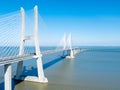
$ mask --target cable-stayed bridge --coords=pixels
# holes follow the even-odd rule
[[[53,53],[62,52],[62,57],[67,58],[74,58],[75,54],[79,53],[81,49],[77,48],[73,48],[72,45],[72,37],[71,32],[68,36],[68,39],[65,33],[64,36],[60,44],[63,46],[58,47],[54,50],[41,51],[40,48],[38,37],[39,31],[38,33],[39,27],[38,8],[36,5],[34,8],[34,23],[33,21],[31,22],[35,24],[33,25],[29,24],[27,29],[25,26],[26,26],[26,18],[28,19],[23,8],[21,8],[21,15],[15,12],[9,15],[9,14],[4,17],[1,19],[0,20],[0,57],[0,66],[4,66],[4,80],[5,86],[4,84],[5,90],[11,90],[12,88],[11,82],[12,74],[12,63],[18,62],[16,74],[14,78],[17,80],[23,80],[32,81],[36,82],[47,83],[48,81],[44,74],[42,62],[42,55],[45,55]],[[32,76],[23,77],[22,75],[23,61],[31,59],[31,58],[35,58],[36,60],[38,72],[38,77]],[[31,33],[34,35],[26,35],[27,31],[26,29],[32,30],[35,32]],[[31,47],[31,43],[34,43],[34,47],[33,45],[31,49],[30,47]],[[28,27],[33,26],[33,28],[30,28]],[[19,40],[20,38],[21,36],[21,40]],[[22,17],[20,18],[17,17]]]

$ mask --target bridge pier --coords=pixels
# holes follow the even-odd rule
[[[62,57],[63,58],[65,58],[65,50],[63,50]]]
[[[4,83],[5,81],[4,86],[4,90],[12,90],[12,68],[11,64],[7,64],[5,65],[4,66]]]
[[[42,62],[41,58],[42,60],[42,54],[40,58],[39,56],[37,59],[37,65],[38,77],[32,76],[28,76],[23,79],[26,81],[38,82],[43,83],[47,83],[48,81],[46,77],[44,75],[42,64],[41,60]]]
[[[73,50],[74,56],[80,52],[80,48],[74,48]]]
[[[70,57],[73,58],[74,58],[74,52],[72,48],[70,51]]]
[[[18,79],[19,80],[22,76],[22,71],[23,65],[23,61],[19,61],[17,67],[17,72],[15,77],[16,81]]]
[[[65,57],[68,59],[73,59],[74,58],[74,54],[73,50],[69,50],[69,52],[67,56]]]

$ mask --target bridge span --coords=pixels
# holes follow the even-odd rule
[[[18,62],[17,66],[17,70],[15,78],[17,80],[24,80],[38,82],[43,83],[47,83],[48,81],[44,74],[42,60],[42,55],[43,55],[59,52],[63,52],[62,56],[66,58],[67,58],[71,59],[75,57],[76,54],[80,52],[80,49],[78,48],[72,48],[72,36],[73,35],[69,34],[68,39],[68,41],[66,41],[66,37],[64,37],[63,43],[63,47],[62,49],[50,50],[41,52],[40,49],[40,47],[38,37],[38,8],[36,5],[34,8],[34,35],[30,36],[25,35],[25,12],[23,8],[21,8],[21,40],[19,48],[19,54],[14,56],[9,56],[9,55],[4,57],[0,57],[0,66],[4,66],[4,86],[5,90],[11,90],[12,88],[12,84],[11,80],[12,78],[12,65],[10,64],[17,62]],[[24,78],[22,76],[23,61],[26,60],[28,60],[32,58],[36,58],[37,67],[38,77],[32,76],[28,76]],[[30,53],[30,52],[27,54],[25,54],[25,42],[27,41],[30,40],[34,41],[35,52],[34,53]],[[8,53],[10,49],[8,49],[4,46],[6,49],[4,51],[6,53]],[[2,51],[0,51],[3,55],[5,53],[2,53]],[[6,41],[2,40],[4,41],[2,42],[8,42]],[[68,46],[68,47],[66,46],[67,44]],[[64,54],[67,53],[67,55]],[[15,52],[14,50],[13,52]]]

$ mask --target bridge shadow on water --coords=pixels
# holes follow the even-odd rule
[[[23,69],[23,75],[27,76],[25,75],[37,76],[38,75],[37,71],[37,67],[31,66],[30,68],[29,66],[29,70],[28,68],[27,70],[28,66],[24,66]],[[59,62],[65,58],[60,57],[55,59],[54,59],[44,64],[43,63],[43,68],[44,70]]]
[[[55,59],[44,64],[43,65],[43,69],[46,69],[51,66],[64,59],[62,57],[58,57],[60,58]]]
[[[29,75],[30,76],[38,76],[37,69],[36,67],[31,66],[29,70],[28,71],[27,66],[24,66],[23,69],[23,75],[25,76]],[[64,58],[63,57],[59,57],[59,58],[54,59],[44,64],[43,63],[43,68],[44,70],[59,62],[63,60]],[[17,90],[15,89],[18,84],[22,82],[23,81],[19,80],[12,79],[12,90]],[[0,85],[0,90],[4,90],[4,82],[1,82]]]
[[[0,90],[4,90],[4,83],[2,81],[0,84]]]
[[[15,90],[15,85],[16,85],[22,82],[21,80],[16,80],[12,79],[12,90]],[[0,85],[0,90],[5,90],[4,86],[4,82],[1,82]]]
[[[27,66],[24,66],[23,69],[23,75],[28,76],[26,75],[33,76],[38,76],[37,69],[37,68],[32,66],[29,71],[28,69],[27,71]],[[63,60],[64,58],[63,57],[59,57],[59,58],[54,59],[44,64],[43,63],[43,68],[44,70],[59,62]],[[22,82],[23,81],[14,80],[13,85],[11,86],[13,86],[12,90],[17,90],[15,88],[17,85],[18,84]]]

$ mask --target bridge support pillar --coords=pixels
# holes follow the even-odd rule
[[[72,48],[72,36],[70,32],[68,39],[69,50],[70,50],[68,57],[67,55],[66,58],[70,59],[74,58],[74,52]]]
[[[74,58],[74,54],[73,50],[70,50],[68,56],[65,57],[68,59],[73,59]]]
[[[34,57],[38,60],[36,61],[37,63],[37,67],[38,71],[37,69],[38,73],[38,77],[36,76],[25,76],[27,77],[22,76],[23,61],[19,61],[17,68],[17,74],[15,78],[15,79],[22,80],[31,81],[36,82],[47,83],[48,81],[46,77],[45,78],[43,69],[42,60],[42,55],[40,51],[39,43],[38,36],[38,8],[36,5],[34,8],[34,21],[35,19],[34,24],[34,35],[33,36],[29,36],[29,39],[28,37],[27,39],[28,36],[25,36],[25,30],[23,29],[25,29],[24,25],[25,23],[25,19],[24,10],[25,9],[21,8],[22,20],[22,33],[21,42],[19,55],[24,55],[24,44],[26,40],[34,40],[35,44],[36,56]]]
[[[63,42],[63,52],[62,57],[64,58],[66,55],[66,44],[67,38],[66,37],[66,33],[64,33]]]
[[[39,81],[44,83],[48,82],[48,81],[44,74],[42,63],[41,60],[42,62],[42,54],[41,57],[38,58],[37,61],[38,74],[38,77]]]
[[[11,64],[7,64],[5,65],[4,66],[4,74],[5,72],[4,76],[4,80],[5,84],[4,82],[5,86],[4,84],[4,90],[12,90],[12,78],[11,71],[12,73],[12,68]]]
[[[34,9],[35,15],[34,14],[35,18],[34,16],[35,22],[35,24],[34,29],[35,27],[34,34],[35,45],[36,51],[36,56],[38,57],[37,60],[38,76],[38,79],[39,81],[44,83],[48,82],[48,81],[44,74],[42,62],[42,55],[40,51],[39,43],[38,36],[38,8],[36,5]]]
[[[74,52],[71,48],[70,53],[70,57],[73,58],[74,58]]]
[[[22,71],[23,65],[23,61],[19,61],[17,67],[17,71],[15,79],[16,79],[16,80],[21,78],[22,76]]]
[[[22,23],[21,26],[22,24],[21,30],[22,28],[21,37],[20,48],[19,55],[24,55],[24,51],[25,37],[25,13],[23,8],[21,8],[21,12],[22,20],[21,19]],[[22,74],[23,62],[24,61],[19,61],[17,67],[17,71],[15,79],[20,79]]]

